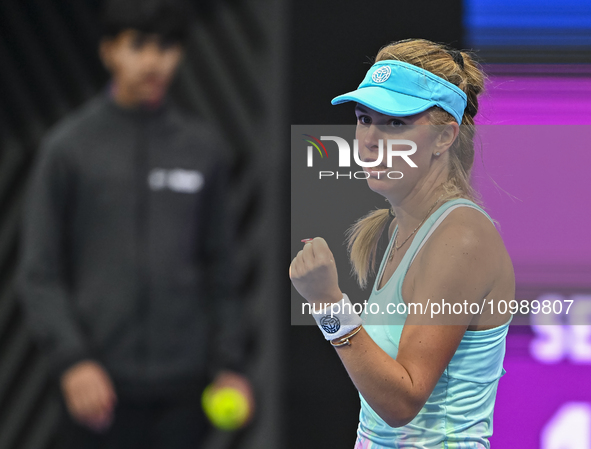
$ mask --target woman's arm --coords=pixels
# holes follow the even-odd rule
[[[351,339],[351,345],[339,347],[337,351],[355,386],[372,408],[392,427],[398,427],[406,424],[414,418],[428,399],[445,368],[453,356],[469,323],[425,325],[425,316],[409,314],[402,331],[397,358],[393,359],[376,344],[364,330]],[[422,257],[414,262],[419,264],[412,297],[406,299],[408,303],[421,303],[424,308],[428,300],[441,302],[442,298],[449,303],[478,303],[489,293],[499,270],[497,252],[494,248],[498,243],[492,235],[493,230],[488,223],[479,220],[464,226],[465,214],[454,214],[456,218],[440,226],[424,247]],[[296,264],[297,258],[293,261],[300,281],[316,269],[312,256],[318,255],[318,260],[326,260],[322,250],[330,251],[322,239],[313,242],[314,251],[308,251],[305,265]]]

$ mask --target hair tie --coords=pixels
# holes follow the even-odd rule
[[[459,65],[462,70],[464,70],[464,58],[459,50],[452,49],[447,51],[453,59],[455,63]],[[478,104],[473,104],[472,101],[468,101],[465,111],[469,116],[473,117],[477,114],[478,108]]]
[[[388,209],[389,216],[392,218],[395,218],[395,215],[393,210],[391,206],[391,204],[390,207]],[[390,204],[389,199],[385,199],[386,202]]]
[[[464,60],[461,51],[453,49],[454,50],[449,50],[448,52],[453,59],[456,64],[458,64],[463,71],[464,69]]]

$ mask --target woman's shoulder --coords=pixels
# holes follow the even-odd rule
[[[423,255],[423,262],[430,260],[434,257],[446,259],[450,257],[459,257],[468,254],[472,261],[493,276],[501,270],[502,266],[508,259],[508,255],[502,239],[494,224],[480,209],[469,207],[468,203],[462,203],[466,206],[453,208],[425,243]]]
[[[413,275],[413,283],[422,282],[431,278],[437,278],[439,272],[445,272],[444,282],[449,283],[457,282],[464,289],[479,289],[483,296],[492,295],[496,298],[514,299],[515,289],[515,277],[512,261],[501,236],[489,217],[474,207],[458,207],[453,209],[434,231],[425,243],[423,250],[419,252],[416,269]],[[476,321],[471,324],[490,325],[493,321]]]
[[[482,207],[470,200],[465,198],[457,198],[451,201],[450,205],[451,211],[446,213],[445,218],[437,228],[450,228],[458,232],[467,231],[482,231],[485,235],[490,233],[499,235],[496,229],[494,220],[488,216]],[[388,228],[388,237],[390,240],[397,225],[397,219],[393,218]]]
[[[445,240],[456,241],[458,245],[472,247],[476,246],[483,250],[491,250],[490,245],[503,245],[502,240],[494,224],[488,216],[484,214],[482,208],[470,207],[470,203],[460,203],[458,207],[454,207],[447,215],[434,232],[432,238],[428,239],[434,242]]]
[[[477,235],[481,237],[499,235],[494,223],[482,207],[471,201],[462,199],[462,202],[455,202],[450,208],[450,210],[438,228],[449,233],[464,233],[472,235]]]

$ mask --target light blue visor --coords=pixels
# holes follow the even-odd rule
[[[401,117],[420,113],[434,106],[438,106],[451,114],[460,125],[467,102],[467,96],[463,91],[453,84],[430,72],[413,65],[404,62],[393,60],[384,60],[376,63],[370,68],[357,90],[336,97],[330,102],[334,105],[351,101],[357,102],[385,115]]]

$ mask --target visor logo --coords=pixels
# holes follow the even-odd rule
[[[378,69],[372,74],[372,80],[376,83],[382,83],[386,81],[387,81],[391,74],[391,70],[389,66],[383,66]]]

